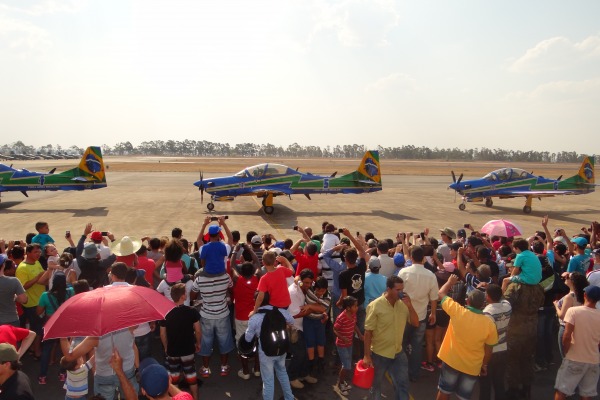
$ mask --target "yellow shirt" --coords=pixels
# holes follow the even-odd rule
[[[397,300],[393,307],[391,305],[383,295],[372,301],[368,306],[366,312],[365,330],[373,331],[371,346],[371,350],[378,355],[384,357],[393,359],[397,353],[402,352],[402,343],[405,327],[410,318],[408,308],[401,300]]]
[[[498,342],[498,337],[496,327],[492,319],[482,313],[482,311],[468,306],[464,307],[457,303],[451,298],[446,296],[441,300],[442,308],[450,317],[450,322],[437,357],[453,368],[463,373],[475,376],[479,375],[483,361],[485,344],[492,346]]]
[[[38,260],[33,264],[29,264],[24,261],[19,264],[15,274],[16,277],[24,287],[25,283],[36,277],[40,273],[45,272]],[[28,289],[26,291],[28,298],[28,302],[22,305],[25,307],[34,307],[38,305],[40,297],[45,290],[45,286],[37,283],[35,283]]]

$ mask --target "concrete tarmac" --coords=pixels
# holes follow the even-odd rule
[[[495,200],[493,207],[488,208],[481,204],[468,204],[465,211],[458,211],[460,198],[455,198],[453,191],[446,189],[449,181],[447,176],[383,176],[383,192],[360,195],[314,195],[310,201],[303,196],[275,198],[275,214],[264,215],[259,198],[240,198],[228,203],[216,203],[215,215],[229,215],[228,225],[242,233],[253,230],[261,234],[272,233],[279,239],[300,237],[291,227],[295,225],[310,226],[317,232],[325,219],[339,227],[347,227],[353,232],[372,232],[379,238],[393,238],[398,231],[420,232],[428,226],[438,238],[436,230],[448,226],[457,229],[467,222],[478,228],[489,220],[503,218],[519,223],[528,236],[541,228],[541,218],[547,214],[551,217],[550,228],[564,227],[568,234],[576,234],[582,227],[599,218],[600,194],[556,197],[533,202],[533,212],[528,215],[522,213],[524,199]],[[108,174],[109,186],[105,189],[77,192],[31,192],[28,199],[18,193],[4,193],[0,205],[0,238],[23,240],[27,232],[34,232],[35,221],[48,221],[50,233],[60,247],[65,246],[64,232],[69,229],[76,241],[87,223],[91,222],[97,230],[113,232],[117,238],[127,235],[135,237],[169,235],[173,227],[181,227],[186,238],[194,240],[205,216],[209,214],[205,206],[210,196],[204,195],[204,205],[200,201],[200,192],[191,184],[199,178],[196,173],[154,173],[112,172]],[[206,380],[200,391],[201,398],[230,399],[256,399],[260,397],[260,378],[244,381],[236,376],[239,364],[231,355],[232,374],[225,378],[214,375]],[[42,400],[63,398],[64,392],[56,377],[58,373],[56,365],[51,367],[47,386],[37,385],[39,364],[27,356],[24,361],[37,398]],[[294,392],[299,399],[336,399],[342,397],[332,391],[338,371],[329,368],[320,383]],[[411,393],[414,399],[430,399],[435,397],[438,373],[423,372],[423,378],[416,384],[411,384]],[[533,399],[551,398],[557,365],[550,370],[536,375]],[[349,399],[364,399],[368,392],[354,388]],[[212,370],[218,371],[217,357],[213,357]],[[385,391],[388,398],[392,395],[388,384]],[[154,344],[155,349],[161,348],[158,339]]]

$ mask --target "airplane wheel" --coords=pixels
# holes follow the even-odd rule
[[[485,202],[485,206],[488,207],[492,207],[493,203],[492,199],[491,198],[487,198]]]
[[[214,209],[214,205],[212,202],[207,204],[207,208],[210,212],[211,211]]]
[[[524,206],[523,208],[523,212],[527,214],[530,214],[532,210],[533,209],[529,206]]]
[[[464,204],[460,204],[458,208],[460,209],[458,210],[464,211],[466,209],[466,205]]]
[[[274,207],[272,206],[265,206],[264,208],[264,212],[269,215],[273,214],[274,211]]]

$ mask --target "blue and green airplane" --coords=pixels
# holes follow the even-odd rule
[[[378,151],[366,151],[357,170],[337,178],[335,173],[330,176],[321,176],[308,173],[301,173],[284,165],[272,163],[265,163],[246,168],[231,176],[203,179],[202,173],[200,180],[193,183],[201,190],[201,199],[205,190],[211,197],[211,201],[207,206],[208,210],[214,210],[214,202],[221,201],[232,201],[239,196],[255,196],[261,198],[264,212],[271,215],[274,211],[273,198],[281,195],[304,194],[310,201],[310,195],[323,193],[334,194],[340,193],[345,194],[352,193],[356,194],[373,192],[382,190],[381,172]]]
[[[28,197],[28,191],[53,191],[62,190],[66,191],[75,190],[82,190],[103,188],[107,186],[104,164],[100,147],[88,147],[84,153],[78,166],[60,173],[54,173],[54,169],[47,173],[34,172],[24,169],[16,169],[0,163],[0,192],[17,191]]]
[[[465,210],[467,202],[481,202],[485,200],[486,207],[492,207],[493,203],[492,197],[497,197],[501,199],[520,197],[525,197],[526,201],[523,212],[529,214],[532,210],[532,202],[533,198],[551,197],[559,195],[577,195],[590,193],[595,191],[594,157],[585,156],[577,174],[563,180],[559,179],[550,179],[534,175],[522,169],[514,168],[504,168],[493,171],[479,179],[463,181],[462,173],[457,179],[452,170],[453,183],[449,187],[462,196],[462,202],[459,206],[460,211]]]

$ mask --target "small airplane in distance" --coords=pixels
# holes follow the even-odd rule
[[[28,191],[53,191],[62,190],[66,191],[75,190],[82,190],[103,188],[107,186],[104,165],[100,147],[88,147],[84,153],[78,166],[60,173],[55,173],[55,168],[47,173],[35,172],[24,169],[15,169],[9,166],[0,163],[0,193],[11,191],[19,191],[28,198]]]
[[[456,180],[455,171],[451,171],[453,182],[449,187],[462,196],[462,202],[459,206],[459,210],[465,210],[467,202],[481,202],[485,200],[486,207],[492,207],[493,203],[492,197],[497,197],[501,199],[520,197],[526,197],[526,202],[522,212],[528,214],[532,212],[532,198],[552,197],[559,195],[577,195],[590,193],[595,191],[594,157],[585,156],[577,174],[563,180],[561,175],[558,179],[550,179],[534,175],[522,169],[514,168],[504,168],[493,171],[479,179],[462,181],[463,173]]]
[[[340,193],[344,194],[353,193],[358,194],[378,191],[382,190],[381,174],[378,151],[366,151],[357,170],[336,178],[337,171],[330,176],[321,176],[308,173],[301,173],[284,165],[272,163],[265,163],[246,168],[231,176],[212,178],[204,180],[201,172],[200,180],[194,183],[200,190],[202,200],[204,191],[211,195],[211,202],[206,205],[211,212],[214,208],[214,202],[221,201],[232,201],[238,196],[255,196],[261,198],[264,212],[271,215],[274,211],[273,202],[274,197],[285,195],[291,198],[291,194],[303,194],[310,200],[310,195],[324,193],[335,194]]]

